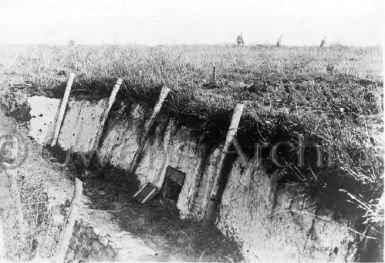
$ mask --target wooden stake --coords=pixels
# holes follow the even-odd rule
[[[218,164],[213,186],[211,190],[211,194],[206,214],[206,225],[210,224],[215,222],[216,218],[216,212],[219,199],[220,198],[219,193],[220,183],[223,176],[223,171],[225,158],[229,150],[235,136],[237,132],[239,124],[242,114],[244,108],[244,104],[237,104],[233,112],[232,118],[225,142]]]
[[[69,77],[69,79],[66,86],[64,95],[61,104],[55,128],[54,133],[53,139],[51,143],[51,147],[55,146],[58,138],[64,115],[68,101],[71,89],[75,75],[74,73],[71,73]]]
[[[213,84],[217,83],[216,82],[216,70],[215,66],[213,66],[212,81]]]
[[[113,89],[109,98],[108,104],[106,109],[104,113],[102,118],[100,127],[95,140],[93,148],[91,152],[92,156],[99,145],[100,140],[102,136],[104,129],[106,123],[111,109],[113,104],[114,103],[118,92],[120,88],[123,81],[123,79],[119,78],[118,79]]]
[[[150,118],[146,123],[145,125],[145,129],[138,148],[134,156],[130,166],[129,172],[134,173],[138,165],[145,145],[152,127],[155,122],[155,120],[162,107],[163,103],[170,91],[169,87],[164,86],[161,91],[160,95],[156,104],[153,110],[153,112]]]
[[[69,243],[72,236],[74,224],[78,216],[78,210],[80,203],[82,195],[83,189],[83,183],[77,177],[75,180],[75,188],[74,193],[70,207],[70,211],[63,229],[56,252],[55,257],[55,262],[60,263],[64,263],[66,253],[68,249]]]
[[[21,201],[21,196],[17,181],[17,170],[10,170],[5,172],[7,175],[9,181],[9,185],[10,193],[16,207],[16,209],[17,215],[16,215],[19,227],[19,233],[22,243],[26,243],[26,231],[24,222],[23,209],[23,205]]]

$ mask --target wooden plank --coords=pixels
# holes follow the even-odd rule
[[[146,122],[144,132],[142,137],[138,148],[134,156],[130,166],[129,170],[130,174],[135,172],[138,165],[143,152],[144,147],[149,136],[150,131],[153,126],[155,122],[155,120],[160,111],[164,101],[171,90],[168,87],[164,86],[161,91],[160,95],[156,104],[153,110],[153,112],[149,120]]]
[[[218,164],[213,186],[211,190],[210,198],[206,214],[206,219],[205,221],[206,225],[214,223],[216,219],[216,213],[218,202],[220,198],[219,193],[220,184],[223,174],[224,163],[226,156],[229,151],[230,147],[237,132],[239,124],[242,114],[244,108],[244,104],[237,104],[234,109],[229,129],[226,138],[225,142]]]
[[[119,78],[118,78],[116,83],[113,89],[109,98],[108,104],[106,109],[103,114],[100,125],[99,130],[95,139],[94,145],[92,150],[91,152],[92,156],[94,154],[96,149],[98,148],[100,140],[103,134],[104,128],[108,118],[110,112],[114,102],[115,102],[117,94],[120,88],[123,81],[123,79]]]
[[[151,199],[158,193],[160,189],[152,183],[148,182],[134,195],[133,200],[134,198],[137,202],[142,204]]]
[[[58,117],[56,123],[55,129],[54,131],[54,135],[51,143],[51,147],[52,147],[56,145],[62,123],[64,116],[69,97],[71,89],[75,76],[74,72],[73,74],[72,72],[69,77],[69,79],[66,86],[65,91],[61,105],[59,111]]]
[[[144,184],[134,195],[133,198],[135,199],[143,190],[147,185],[149,183]]]
[[[78,211],[82,195],[83,189],[83,183],[77,177],[75,180],[75,188],[69,211],[70,211],[63,229],[56,252],[55,257],[55,262],[60,263],[64,263],[66,253],[68,249],[70,240],[72,236],[74,226],[78,216]]]
[[[144,204],[146,201],[155,196],[155,192],[159,190],[155,188],[153,189],[152,190],[152,191],[145,197],[141,203]]]

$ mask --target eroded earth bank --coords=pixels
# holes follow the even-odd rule
[[[257,165],[257,154],[245,164],[238,158],[228,159],[227,178],[221,185],[222,194],[218,217],[213,228],[202,225],[206,215],[222,145],[210,146],[190,127],[184,126],[162,111],[144,148],[144,152],[134,175],[128,172],[152,109],[136,102],[120,102],[115,105],[110,116],[97,152],[90,158],[100,126],[100,121],[108,100],[71,99],[67,109],[56,149],[51,149],[47,146],[52,139],[60,99],[21,95],[17,100],[13,98],[3,105],[1,133],[5,134],[16,131],[23,137],[29,148],[27,159],[21,166],[2,175],[3,180],[13,179],[17,180],[22,193],[36,193],[23,184],[24,177],[34,176],[40,183],[42,196],[25,196],[27,200],[45,203],[38,209],[43,209],[45,218],[34,220],[33,227],[44,229],[38,236],[27,236],[20,251],[12,252],[12,237],[6,233],[8,257],[15,260],[28,249],[29,259],[36,255],[33,244],[40,243],[40,257],[49,258],[52,254],[66,214],[66,206],[72,195],[74,177],[84,180],[85,188],[80,215],[72,237],[71,247],[66,256],[68,260],[134,260],[157,261],[171,260],[202,261],[241,261],[284,262],[335,261],[342,262],[360,260],[368,253],[377,258],[381,253],[377,242],[374,247],[355,227],[356,218],[345,217],[338,212],[324,208],[319,203],[324,201],[312,198],[299,183],[281,180],[283,171],[268,171],[261,165]],[[132,199],[134,193],[149,182],[162,189],[153,199],[141,205]],[[23,205],[32,206],[32,201],[27,202]],[[6,117],[5,112],[16,118]],[[12,224],[18,229],[16,221]],[[37,211],[31,208],[25,211]],[[24,213],[24,218],[31,216]]]

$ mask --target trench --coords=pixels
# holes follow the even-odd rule
[[[142,205],[132,198],[140,187],[139,181],[133,176],[128,176],[126,171],[109,166],[100,167],[95,160],[91,160],[90,164],[85,167],[82,158],[76,155],[71,155],[71,173],[82,180],[85,186],[84,193],[90,201],[87,209],[105,211],[112,215],[120,231],[127,231],[135,238],[139,238],[144,244],[150,248],[152,253],[146,252],[134,259],[149,261],[190,261],[238,262],[244,260],[238,245],[234,240],[227,237],[217,229],[204,227],[202,222],[192,219],[181,219],[176,204],[180,190],[176,189],[167,196],[164,189],[147,202]],[[92,227],[86,224],[76,224],[70,247],[67,253],[67,260],[101,260],[105,261],[116,260],[116,254],[121,252],[115,251],[114,247],[106,245],[94,231]],[[50,149],[50,154],[57,158],[54,162],[64,162],[69,156],[59,149]],[[127,250],[142,249],[134,246],[125,248]],[[126,261],[127,258],[118,257]],[[88,171],[85,176],[84,170]]]
[[[200,144],[201,140],[189,128],[175,126],[168,116],[163,115],[159,117],[149,139],[136,174],[127,173],[128,164],[132,157],[131,147],[136,148],[142,134],[145,120],[149,115],[146,108],[133,104],[121,103],[114,108],[104,133],[100,147],[103,156],[94,156],[89,165],[84,166],[84,155],[75,152],[65,168],[66,172],[61,180],[72,181],[76,176],[84,181],[84,201],[80,218],[76,224],[66,260],[92,260],[187,261],[250,261],[271,259],[278,262],[284,258],[307,260],[349,261],[356,257],[361,239],[349,230],[352,226],[352,222],[340,218],[336,221],[333,212],[320,209],[305,194],[298,184],[267,175],[264,169],[247,170],[233,154],[227,159],[224,178],[220,182],[220,219],[216,227],[207,228],[201,223],[209,197],[206,190],[212,182],[216,163],[220,150],[215,143],[209,146]],[[45,159],[49,159],[53,166],[65,162],[68,153],[78,144],[88,148],[97,126],[98,115],[105,106],[104,101],[72,100],[67,111],[63,126],[60,148],[44,148]],[[35,143],[44,143],[50,132],[47,123],[54,123],[56,117],[51,114],[46,121],[38,119],[48,117],[34,111],[33,104],[30,108],[23,106],[13,117],[22,122],[31,121],[29,135]],[[168,160],[165,180],[158,194],[143,205],[131,198],[146,181],[156,182],[164,164],[163,158],[165,137],[170,128],[171,140],[168,144],[170,155],[176,157]],[[40,105],[52,103],[51,108],[39,108],[45,114],[57,108],[58,102],[35,97]],[[368,240],[368,248],[381,246]],[[276,253],[286,246],[282,254]]]
[[[33,158],[45,161],[44,165],[49,169],[65,170],[65,173],[59,172],[60,176],[55,178],[56,184],[64,182],[71,184],[74,177],[80,178],[84,185],[84,200],[81,214],[75,225],[68,250],[66,254],[66,261],[125,261],[129,260],[150,261],[193,261],[238,262],[244,260],[238,245],[233,239],[227,237],[217,229],[203,227],[202,223],[192,218],[181,219],[176,204],[181,188],[169,187],[168,194],[163,194],[167,189],[163,189],[146,204],[140,204],[132,198],[139,188],[140,184],[135,175],[127,175],[126,171],[108,165],[101,167],[98,162],[97,156],[91,159],[87,156],[83,156],[69,151],[65,151],[60,147],[38,146],[34,138],[30,136],[33,147]],[[26,123],[37,116],[30,115],[31,108],[25,105],[7,116],[21,124]],[[56,204],[60,211],[52,211],[51,216],[58,216],[63,219],[62,213],[68,205],[71,189],[67,189],[67,198]],[[28,253],[20,259],[34,259],[36,246],[34,238],[32,247]],[[51,192],[51,196],[58,194],[61,190],[60,186]],[[49,210],[48,198],[44,198],[45,206],[45,211]],[[40,254],[44,256],[51,256],[44,248]],[[108,224],[104,229],[100,229],[102,224]],[[24,136],[27,136],[28,130],[24,130]],[[34,167],[39,174],[40,168]],[[36,117],[44,117],[44,113]],[[41,240],[40,244],[46,246]],[[39,131],[43,127],[37,127]],[[22,253],[26,253],[24,247]],[[62,228],[59,223],[58,229]],[[11,258],[16,259],[14,254]],[[41,125],[46,126],[45,122]]]

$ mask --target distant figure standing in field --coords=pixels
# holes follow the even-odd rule
[[[237,42],[238,46],[243,45],[244,45],[244,41],[242,35],[242,33],[240,33],[237,38]]]
[[[281,43],[283,35],[281,34],[279,38],[276,43],[276,47],[280,47],[281,45]]]
[[[325,47],[326,43],[326,37],[324,37],[321,42],[320,47],[323,48]]]

